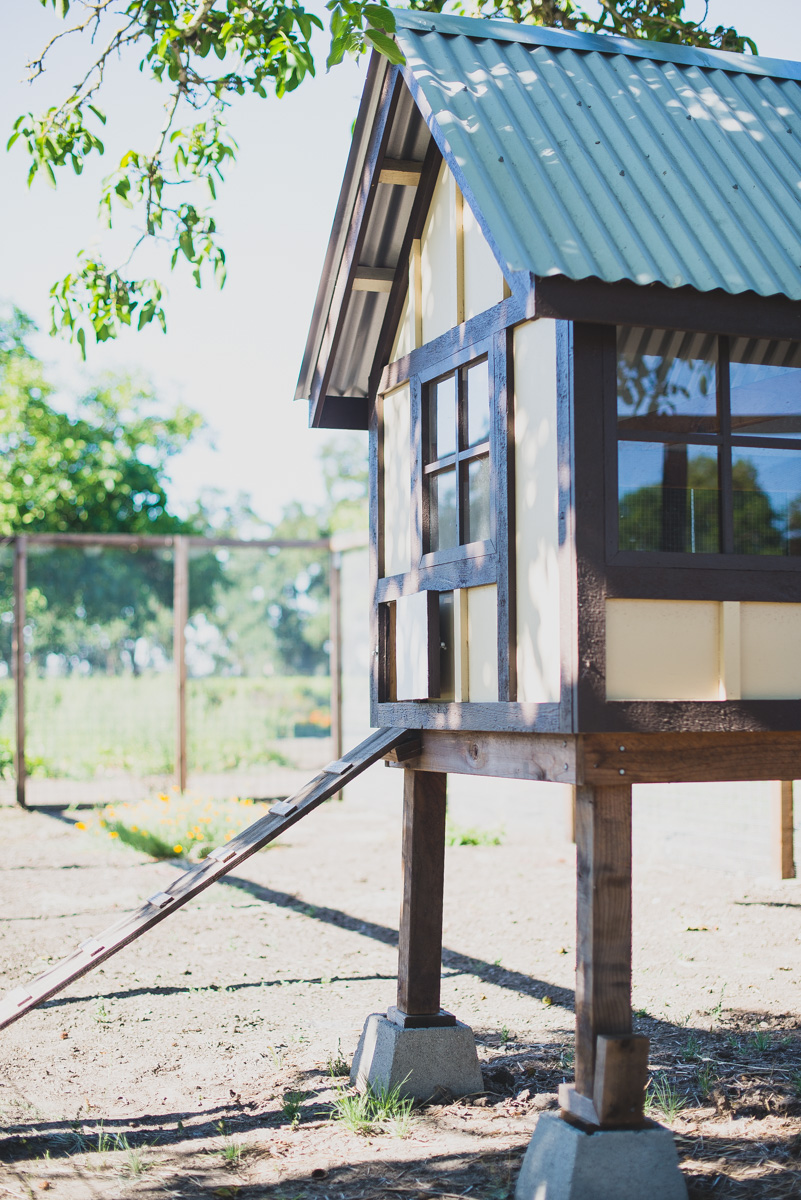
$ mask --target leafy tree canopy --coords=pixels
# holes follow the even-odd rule
[[[236,96],[282,97],[316,72],[311,36],[324,22],[300,0],[37,0],[66,23],[29,66],[33,80],[42,74],[64,39],[89,45],[81,78],[60,103],[40,113],[26,112],[15,121],[9,144],[20,143],[29,155],[29,182],[42,175],[53,187],[65,167],[80,174],[90,156],[104,154],[102,86],[121,53],[137,55],[143,72],[165,93],[165,116],[161,127],[144,138],[151,150],[129,148],[103,184],[99,210],[109,226],[120,208],[131,210],[140,233],[124,263],[107,262],[99,251],[80,252],[75,268],[51,288],[53,329],[76,341],[85,355],[87,335],[101,341],[116,337],[124,327],[142,328],[154,321],[166,328],[162,283],[156,277],[137,278],[129,263],[141,244],[157,241],[165,246],[170,268],[182,261],[190,267],[198,287],[208,275],[224,284],[226,260],[213,213],[217,190],[238,148],[228,128],[229,113]],[[589,16],[579,0],[411,0],[411,9],[485,17],[501,17],[520,22],[756,53],[754,41],[728,26],[708,27],[706,10],[698,22],[687,17],[685,0],[601,0],[601,16]],[[373,47],[395,62],[403,59],[393,39],[395,20],[384,0],[327,0],[330,43],[327,66]]]

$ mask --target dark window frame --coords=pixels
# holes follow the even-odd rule
[[[671,567],[720,570],[801,571],[801,555],[759,555],[734,553],[732,451],[737,447],[795,450],[801,452],[801,440],[732,433],[730,401],[730,342],[737,335],[717,334],[716,381],[718,432],[714,434],[702,433],[633,432],[628,436],[618,428],[617,399],[617,326],[610,326],[604,378],[605,405],[606,517],[606,561],[609,566],[647,569]],[[620,550],[619,542],[618,446],[622,441],[668,443],[715,447],[718,454],[720,549],[714,553],[656,550]]]

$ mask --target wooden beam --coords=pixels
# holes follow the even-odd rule
[[[690,733],[649,734],[645,733],[588,734],[581,737],[584,783],[608,785],[625,780],[632,783],[733,781],[789,779],[801,778],[801,732]]]
[[[611,787],[577,787],[576,822],[577,861],[577,930],[575,1086],[578,1093],[591,1099],[594,1094],[597,1039],[599,1035],[628,1036],[632,1030],[631,997],[631,786],[627,783]]]
[[[416,187],[419,183],[422,175],[423,163],[410,160],[394,160],[385,157],[379,175],[379,183],[393,185],[411,186]]]
[[[341,553],[335,552],[330,555],[329,579],[330,625],[329,639],[330,643],[330,667],[331,697],[330,703],[332,751],[335,759],[341,759],[343,751],[342,715],[342,631],[341,608],[341,586],[342,558]]]
[[[358,266],[354,274],[351,288],[356,291],[391,293],[396,271],[392,268],[385,268]]]
[[[404,778],[404,799],[402,845],[402,900],[400,922],[397,1006],[403,1014],[435,1016],[440,1010],[440,999],[446,798],[446,774],[406,770]]]
[[[594,1076],[593,1103],[600,1126],[607,1128],[642,1125],[644,1121],[644,1103],[648,1074],[649,1038],[629,1035],[620,1036],[598,1035],[596,1042],[596,1063]]]
[[[419,755],[408,764],[421,771],[436,771],[543,781],[569,782],[575,777],[576,739],[571,736],[464,732],[456,730],[430,731],[421,731],[421,747]]]
[[[15,730],[14,767],[16,786],[16,802],[21,808],[26,806],[25,723],[25,657],[24,630],[26,622],[27,560],[27,537],[20,536],[16,538],[13,571],[13,600],[12,669],[15,691]]]
[[[773,783],[773,794],[771,798],[772,818],[771,840],[774,871],[780,879],[792,879],[796,877],[796,871],[794,857],[794,817],[793,782],[786,780]]]
[[[173,615],[174,620],[173,651],[176,682],[176,720],[175,773],[176,783],[182,793],[187,789],[187,731],[186,708],[186,626],[188,619],[189,595],[189,558],[187,537],[177,536],[174,542],[174,582]]]

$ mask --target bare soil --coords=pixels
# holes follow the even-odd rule
[[[0,1035],[0,1198],[51,1194],[71,1200],[209,1196],[290,1200],[365,1200],[369,1197],[471,1197],[506,1200],[539,1113],[555,1105],[557,1085],[573,1073],[574,854],[563,836],[559,789],[472,780],[454,782],[450,810],[456,825],[505,830],[501,845],[454,845],[448,849],[442,1003],[474,1028],[485,1077],[485,1095],[432,1105],[414,1114],[405,1137],[391,1127],[355,1134],[331,1116],[343,1060],[351,1059],[365,1015],[394,1001],[399,885],[400,775],[379,766],[265,852],[68,990]],[[653,1114],[673,1127],[691,1197],[774,1200],[801,1196],[801,1035],[799,1029],[801,885],[746,873],[668,861],[647,829],[635,837],[635,1027],[652,1038],[651,1064],[665,1111]],[[15,986],[172,879],[177,867],[77,832],[74,813],[0,809],[3,851],[0,904],[0,988]]]

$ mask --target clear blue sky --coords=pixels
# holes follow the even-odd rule
[[[349,63],[311,81],[283,101],[248,101],[236,103],[231,125],[241,149],[223,192],[218,218],[229,259],[229,281],[221,294],[211,285],[198,292],[186,274],[170,276],[169,333],[146,332],[91,350],[85,366],[73,348],[42,336],[36,346],[67,394],[81,389],[92,374],[105,370],[138,370],[149,374],[167,400],[182,400],[203,412],[213,436],[174,465],[174,495],[188,501],[207,483],[230,493],[250,491],[259,514],[274,520],[286,499],[316,501],[322,496],[316,454],[322,434],[306,430],[306,405],[291,402],[367,61],[359,66]],[[18,304],[47,326],[49,285],[71,268],[76,250],[93,244],[98,183],[128,147],[148,148],[162,104],[157,88],[124,63],[103,103],[113,129],[104,159],[79,180],[65,177],[55,193],[39,181],[28,191],[24,154],[16,149],[5,158],[0,203],[2,237],[0,298]],[[25,65],[61,25],[37,0],[6,0],[0,54],[0,132],[3,141],[17,113],[45,107],[61,96],[86,57],[79,41],[64,43],[47,77],[31,87],[25,83]],[[798,0],[710,0],[710,20],[731,23],[757,39],[762,55],[801,59],[801,24]],[[701,0],[690,0],[689,14],[703,11]],[[138,270],[147,274],[154,265],[143,262]]]

